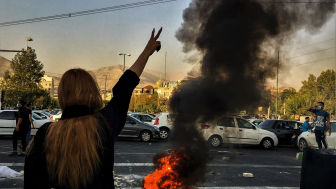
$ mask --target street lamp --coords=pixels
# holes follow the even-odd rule
[[[128,55],[126,56],[131,56],[131,54],[118,53],[120,54],[118,55],[123,55],[124,57],[124,65],[123,72],[125,72],[125,56]]]
[[[26,37],[26,49],[28,52],[28,41],[32,41],[34,40],[30,37]]]

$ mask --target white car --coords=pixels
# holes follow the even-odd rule
[[[53,121],[57,121],[61,118],[62,114],[62,113],[61,109],[59,112],[58,110],[58,113],[54,115],[51,115],[50,120]]]
[[[300,151],[303,151],[307,146],[317,149],[318,147],[315,137],[314,128],[310,130],[305,132],[302,132],[298,138],[298,147]],[[328,149],[336,149],[336,123],[335,121],[331,121],[331,126],[332,128],[330,136],[326,136],[326,141],[328,144]],[[324,149],[324,145],[322,143],[322,145]]]
[[[214,147],[218,147],[224,143],[236,144],[259,145],[266,149],[270,149],[274,146],[278,146],[278,139],[274,133],[259,128],[248,121],[244,119],[239,116],[225,116],[207,123],[199,123],[198,125],[206,141],[207,141]]]
[[[158,127],[160,130],[160,138],[163,139],[167,139],[169,135],[173,128],[172,123],[173,123],[174,115],[174,114],[165,113],[161,113],[153,119],[151,124]]]
[[[51,115],[52,114],[50,114],[47,112],[46,112],[39,110],[33,110],[32,112],[36,114],[42,118],[43,119],[50,119]]]
[[[16,119],[18,116],[18,111],[16,110],[4,110],[0,111],[0,135],[7,135],[11,136],[16,126]],[[39,128],[45,123],[49,122],[51,121],[47,119],[43,119],[34,113],[32,113],[32,117],[34,124],[35,128],[33,129],[31,129],[31,135],[35,135],[38,129]]]

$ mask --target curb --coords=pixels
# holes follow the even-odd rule
[[[297,160],[302,160],[303,156],[303,152],[299,152],[298,154],[297,152],[296,159]]]

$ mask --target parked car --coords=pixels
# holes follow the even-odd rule
[[[314,128],[302,133],[301,134],[298,138],[297,145],[300,151],[302,151],[308,146],[312,148],[316,148],[317,150],[318,146],[315,137],[315,132],[314,134],[315,129]],[[336,149],[336,121],[331,121],[331,132],[330,136],[326,136],[326,141],[328,145],[328,149]]]
[[[247,114],[242,114],[244,115],[237,115],[235,116],[240,117],[248,120],[253,119],[255,119],[255,117]]]
[[[156,127],[155,126],[144,123],[137,119],[132,117],[129,115],[127,115],[126,120],[126,122],[124,127],[118,136],[119,137],[130,137],[139,138],[143,141],[146,142],[150,141],[153,138],[159,138],[160,130]]]
[[[258,127],[262,129],[270,131],[276,134],[276,135],[279,140],[279,144],[289,145],[293,145],[293,143],[296,148],[297,146],[297,141],[298,137],[302,132],[302,125],[304,125],[300,122],[295,121],[279,120],[264,120]]]
[[[0,135],[7,135],[11,136],[16,126],[16,120],[18,117],[18,110],[3,110],[1,111],[0,112]],[[34,113],[32,113],[32,117],[34,124],[35,128],[33,129],[31,129],[31,135],[35,135],[38,129],[39,128],[45,123],[50,122],[50,120],[44,119],[43,119]]]
[[[257,126],[258,126],[265,120],[259,119],[249,119],[249,122]]]
[[[50,114],[47,112],[46,112],[39,110],[33,110],[32,112],[36,114],[42,118],[43,119],[50,119],[51,115],[52,114]]]
[[[62,111],[61,110],[56,113],[58,114],[51,115],[50,120],[53,121],[57,121],[61,118],[62,114]]]
[[[127,114],[139,120],[144,123],[151,124],[152,124],[152,119],[153,121],[154,117],[148,114],[142,113],[129,113]]]
[[[61,110],[62,109],[56,109],[54,110],[49,114],[54,115],[55,115],[59,113]]]
[[[167,139],[169,136],[171,132],[173,127],[172,125],[174,118],[175,120],[175,115],[173,114],[165,113],[161,113],[152,120],[152,125],[157,126],[160,130],[160,138],[163,139]]]
[[[208,141],[213,147],[217,147],[224,143],[236,144],[259,145],[266,149],[270,149],[274,146],[278,146],[278,139],[275,134],[271,132],[257,127],[252,124],[247,120],[242,118],[239,116],[225,116],[221,118],[207,123],[199,123],[198,125],[206,141]]]

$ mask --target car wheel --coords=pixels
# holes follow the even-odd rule
[[[222,144],[222,140],[220,136],[213,136],[209,139],[209,143],[210,143],[212,147],[218,147]]]
[[[266,138],[262,140],[261,145],[264,149],[271,149],[273,146],[273,140],[269,138]]]
[[[307,143],[305,139],[300,139],[299,143],[299,147],[298,145],[300,151],[302,151],[307,147]]]
[[[166,139],[168,138],[169,134],[169,133],[168,129],[160,129],[160,135],[159,133],[160,138],[165,140]]]
[[[143,131],[142,133],[141,131],[140,138],[141,140],[145,142],[146,142],[150,141],[152,137],[150,132],[148,131]]]

